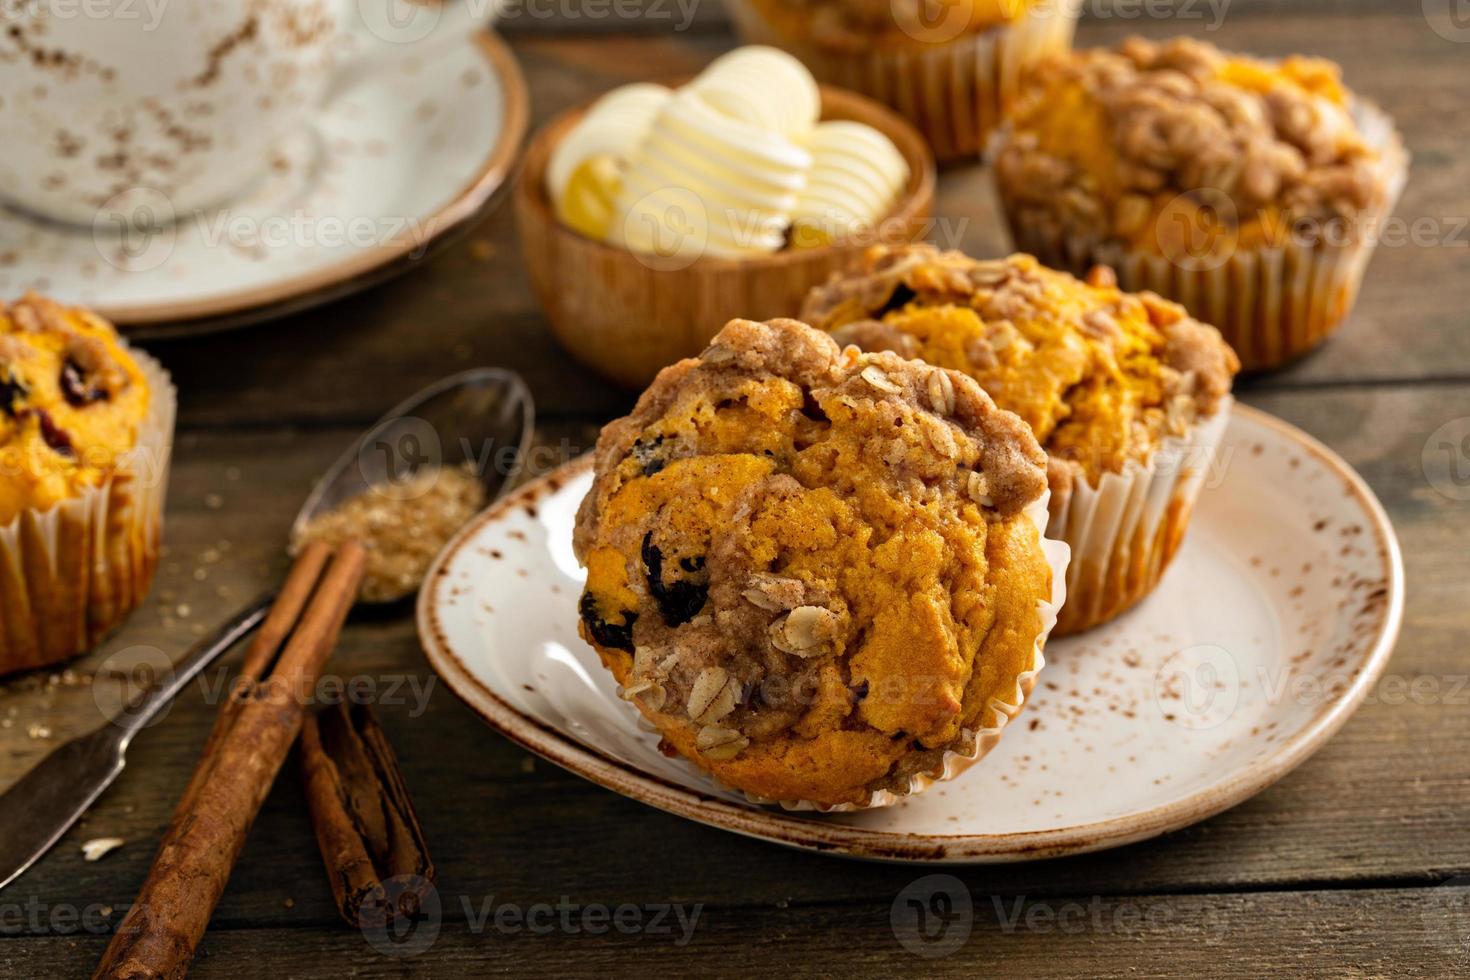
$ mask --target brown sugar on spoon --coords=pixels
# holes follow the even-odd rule
[[[367,550],[367,569],[360,597],[367,602],[390,602],[416,591],[435,556],[457,531],[487,503],[487,489],[469,466],[423,468],[406,482],[370,488],[307,522],[292,539],[293,554],[314,540],[334,545],[347,540],[358,540]]]

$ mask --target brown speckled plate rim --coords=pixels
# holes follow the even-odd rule
[[[375,283],[373,275],[398,260],[410,260],[417,249],[429,250],[480,213],[481,209],[507,182],[528,127],[529,103],[525,79],[510,49],[499,35],[488,29],[475,35],[471,41],[497,82],[504,101],[502,127],[491,148],[471,179],[422,223],[433,231],[427,242],[409,241],[375,246],[316,270],[245,289],[187,301],[97,305],[98,312],[119,326],[123,333],[140,337],[181,336],[255,323],[299,310]]]
[[[1360,669],[1353,682],[1294,737],[1278,744],[1272,754],[1257,760],[1224,781],[1164,805],[1100,822],[1032,832],[946,835],[874,831],[779,810],[737,804],[668,781],[589,748],[513,708],[482,684],[451,649],[438,619],[439,588],[448,566],[462,547],[488,523],[560,489],[591,466],[586,456],[522,487],[471,522],[439,556],[429,574],[417,606],[418,631],[429,662],[459,698],[493,728],[517,744],[574,773],[645,804],[722,829],[795,848],[879,861],[949,863],[987,863],[1037,859],[1102,850],[1147,839],[1202,821],[1252,797],[1292,771],[1333,736],[1360,705],[1385,668],[1400,630],[1404,603],[1404,577],[1400,549],[1391,524],[1379,501],[1358,474],[1332,450],[1297,428],[1259,410],[1236,403],[1234,415],[1275,432],[1305,450],[1338,475],[1369,520],[1376,535],[1388,596]]]

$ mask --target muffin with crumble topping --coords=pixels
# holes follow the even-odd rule
[[[922,132],[940,162],[978,158],[990,133],[1000,124],[1017,94],[1023,71],[1070,48],[1081,0],[725,0],[733,20],[746,42],[777,46],[797,56],[821,82],[857,91],[893,107]]]
[[[801,314],[808,322],[861,349],[888,351],[967,374],[1002,407],[1026,420],[1048,455],[1051,519],[1047,533],[1071,546],[1066,601],[1056,633],[1075,633],[1112,619],[1152,591],[1181,543],[1190,512],[1227,419],[1237,359],[1215,329],[1191,319],[1180,306],[1148,293],[1133,296],[1118,289],[1109,270],[1096,269],[1085,282],[1046,268],[1026,254],[988,262],[918,244],[902,248],[872,247],[857,267],[811,292]]]
[[[139,604],[151,584],[158,558],[164,495],[176,398],[167,374],[152,359],[128,347],[109,324],[90,313],[32,295],[0,308],[0,674],[54,664],[88,650]]]
[[[664,746],[759,801],[834,810],[886,805],[960,771],[990,748],[1031,691],[1064,577],[1065,548],[1044,539],[1047,486],[1044,454],[1023,421],[997,407],[968,376],[881,353],[861,354],[794,320],[731,321],[702,355],[663,370],[629,416],[606,427],[595,452],[595,482],[579,513],[573,544],[589,575],[581,601],[582,631],[621,685],[621,694],[661,731]]]
[[[1191,314],[1218,327],[1250,370],[1276,367],[1321,343],[1349,314],[1373,247],[1406,179],[1408,157],[1388,117],[1344,88],[1336,64],[1304,56],[1269,62],[1221,51],[1211,45],[1185,38],[1158,44],[1134,38],[1114,50],[1076,52],[1042,65],[992,148],[997,184],[1018,248],[1080,274],[1096,263],[1112,266],[1126,289],[1152,289],[1185,305]]]

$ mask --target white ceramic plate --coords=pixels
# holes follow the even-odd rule
[[[91,230],[60,226],[0,208],[0,297],[32,290],[90,307],[139,336],[195,332],[265,319],[341,296],[402,270],[478,213],[505,181],[525,131],[528,113],[525,83],[511,53],[497,36],[489,33],[425,58],[409,59],[351,88],[323,109],[312,125],[278,148],[272,171],[243,198],[220,210],[175,214],[166,200],[141,204],[175,220],[157,232],[128,231],[106,215]]]
[[[1403,598],[1401,561],[1393,530],[1372,492],[1339,457],[1300,431],[1258,411],[1237,405],[1182,550],[1156,593],[1123,618],[1081,636],[1053,641],[1034,697],[991,755],[964,775],[887,809],[821,817],[750,805],[678,760],[666,759],[577,631],[577,602],[583,577],[570,548],[574,513],[591,480],[584,460],[528,486],[481,515],[441,556],[419,600],[419,630],[431,663],[455,692],[490,724],[511,739],[586,778],[651,805],[715,826],[797,847],[878,859],[951,862],[1016,860],[1096,850],[1143,839],[1202,820],[1254,795],[1302,762],[1343,724],[1382,672],[1399,629]]]

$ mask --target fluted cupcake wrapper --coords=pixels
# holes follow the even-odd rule
[[[1017,676],[1013,690],[1006,699],[992,697],[979,718],[985,727],[963,730],[953,745],[940,751],[936,763],[908,777],[908,785],[900,790],[881,789],[873,792],[865,804],[848,803],[831,806],[808,800],[772,800],[727,787],[743,794],[750,802],[763,805],[777,804],[791,811],[849,812],[892,806],[905,798],[921,793],[936,783],[953,779],[979,761],[997,745],[1005,728],[1020,712],[1033,691],[1039,674],[1045,664],[1044,647],[1067,597],[1067,572],[1070,552],[1067,543],[1046,536],[1049,517],[1049,492],[1029,506],[1023,513],[1035,524],[1052,576],[1052,592],[1050,598],[1039,603],[1041,629],[1035,640],[1031,667]]]
[[[948,41],[899,50],[870,49],[859,52],[846,52],[789,36],[775,27],[752,0],[725,0],[743,41],[780,47],[800,59],[818,80],[869,95],[901,113],[923,133],[941,162],[978,157],[1018,93],[1023,73],[1048,56],[1068,50],[1071,44],[1082,0],[1044,0],[1031,4],[1015,21]]]
[[[1181,544],[1196,500],[1215,461],[1233,402],[1228,396],[1211,415],[1193,424],[1183,436],[1166,438],[1146,464],[1130,460],[1121,471],[1104,473],[1096,486],[1079,479],[1069,490],[1053,491],[1050,534],[1070,545],[1072,559],[1067,570],[1067,600],[1060,613],[1056,629],[1057,636],[1080,632],[1112,619],[1140,601],[1155,588]]]
[[[129,349],[150,387],[149,407],[134,446],[118,462],[112,475],[102,484],[46,510],[26,510],[0,529],[0,674],[54,665],[91,649],[141,603],[152,582],[158,560],[176,406],[176,391],[166,371],[151,356]]]
[[[1408,157],[1389,117],[1370,103],[1357,103],[1354,114],[1363,137],[1383,154],[1388,167],[1388,187],[1381,210],[1364,218],[1347,241],[1288,241],[1284,244],[1236,249],[1228,258],[1181,261],[1114,241],[1100,241],[1059,228],[1048,217],[1018,208],[1000,192],[1017,249],[1035,255],[1042,263],[1083,275],[1095,264],[1113,267],[1120,287],[1128,291],[1150,290],[1183,305],[1198,320],[1216,326],[1238,354],[1245,370],[1261,370],[1280,366],[1320,345],[1346,318],[1353,307],[1371,255],[1407,179]]]

